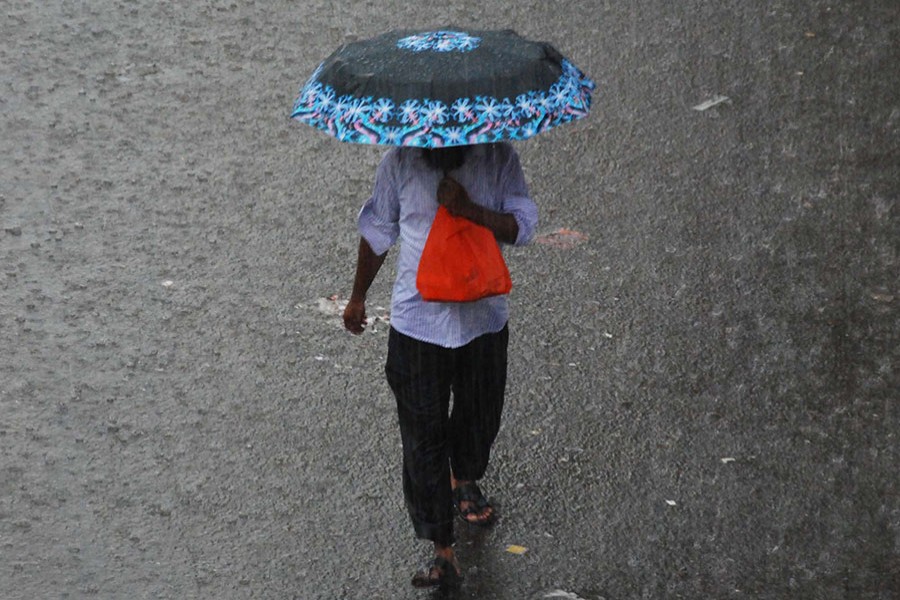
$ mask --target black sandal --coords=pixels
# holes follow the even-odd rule
[[[442,557],[436,556],[421,570],[414,574],[411,582],[413,586],[418,588],[437,587],[449,587],[458,585],[462,578],[461,574],[457,570],[453,563]]]
[[[453,503],[463,521],[473,525],[485,527],[492,525],[496,521],[497,515],[496,510],[484,495],[476,483],[471,482],[459,485],[452,491]],[[490,516],[485,519],[472,520],[468,518],[471,515],[482,515],[488,508],[492,509]],[[469,506],[464,510],[460,508],[462,502],[468,502]]]

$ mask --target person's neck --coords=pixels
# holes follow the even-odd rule
[[[423,149],[423,155],[426,161],[432,168],[446,172],[457,169],[462,166],[469,151],[469,146],[451,146],[451,147],[431,149]]]

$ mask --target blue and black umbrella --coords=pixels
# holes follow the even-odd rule
[[[290,116],[345,142],[434,148],[527,139],[543,131],[588,115],[594,83],[548,43],[528,41],[512,31],[467,31],[447,30],[423,32],[407,30],[390,32],[368,40],[346,44],[322,62],[300,91]]]

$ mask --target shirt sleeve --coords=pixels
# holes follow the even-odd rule
[[[501,211],[513,215],[518,225],[518,232],[515,246],[527,245],[532,239],[538,224],[538,210],[536,205],[531,199],[520,163],[518,155],[511,146],[506,145],[507,153],[501,160],[500,191],[502,200]]]
[[[376,255],[382,255],[396,242],[399,236],[399,198],[396,183],[398,179],[399,153],[392,149],[383,158],[376,171],[374,187],[372,195],[366,202],[360,211],[358,217],[358,229],[360,234],[368,243]]]

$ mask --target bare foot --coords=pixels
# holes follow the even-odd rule
[[[414,575],[411,582],[413,586],[422,588],[426,587],[445,586],[457,584],[461,578],[461,570],[452,547],[435,544],[435,558],[425,568]]]
[[[466,491],[461,498],[456,501],[457,508],[462,517],[468,522],[477,525],[487,525],[493,522],[494,514],[494,510],[482,493],[473,480],[458,480],[451,474],[451,487],[455,493],[458,487]]]

